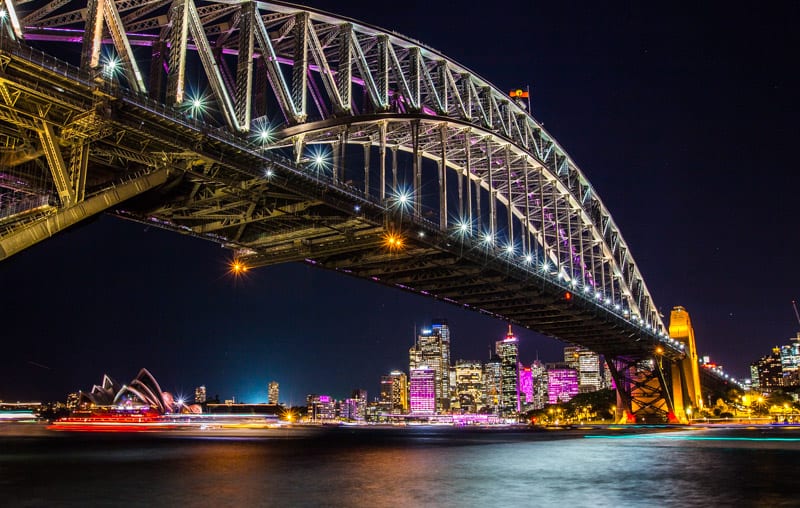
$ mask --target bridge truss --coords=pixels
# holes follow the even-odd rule
[[[675,362],[685,357],[686,344],[670,338],[628,247],[612,217],[581,170],[524,107],[488,81],[417,41],[345,18],[280,2],[167,0],[0,0],[0,162],[0,260],[100,211],[221,243],[250,266],[302,261],[469,307],[605,354],[620,389],[621,406],[632,413],[664,416],[676,409],[669,390],[671,372],[656,359]]]

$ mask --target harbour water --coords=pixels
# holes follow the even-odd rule
[[[781,426],[733,429],[652,430],[639,428],[556,431],[494,431],[428,427],[241,430],[237,431],[115,434],[57,433],[36,425],[0,427],[0,506],[48,507],[123,506],[207,506],[211,507],[300,506],[351,506],[355,507],[412,506],[476,507],[491,506],[627,506],[800,506],[800,429]]]

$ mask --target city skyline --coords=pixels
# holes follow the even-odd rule
[[[798,247],[794,215],[789,205],[799,175],[789,173],[798,72],[788,66],[797,36],[790,32],[788,3],[755,8],[734,4],[720,13],[710,6],[698,6],[689,19],[675,6],[588,7],[572,13],[568,6],[540,6],[510,19],[506,12],[488,13],[487,24],[507,27],[502,36],[476,41],[458,26],[469,26],[468,14],[425,5],[382,13],[358,2],[317,2],[314,6],[394,30],[436,48],[499,85],[513,87],[532,84],[533,112],[583,168],[624,233],[657,304],[666,316],[673,305],[684,305],[693,317],[700,354],[710,355],[738,377],[746,376],[749,364],[798,331],[789,302],[797,298],[798,274],[792,269],[769,275],[762,268],[792,266]],[[409,321],[448,315],[456,337],[464,330],[477,330],[461,356],[479,359],[506,324],[452,306],[300,265],[261,268],[237,280],[226,275],[230,252],[203,242],[103,217],[25,251],[1,264],[3,336],[9,348],[0,364],[0,398],[13,399],[21,379],[35,396],[57,381],[68,391],[97,383],[98,368],[122,373],[143,367],[156,371],[170,389],[180,382],[187,393],[202,382],[222,397],[233,387],[207,379],[258,378],[244,391],[263,390],[270,378],[298,388],[292,399],[309,393],[298,380],[318,375],[317,385],[330,378],[343,394],[361,383],[345,377],[367,359],[374,359],[376,372],[402,368],[399,352],[409,347],[413,334]],[[554,352],[564,345],[517,328],[522,347]],[[443,15],[456,18],[446,33],[439,28]],[[555,29],[568,18],[574,38]],[[526,30],[535,18],[537,30]]]

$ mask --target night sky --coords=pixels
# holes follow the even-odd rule
[[[692,316],[699,349],[737,376],[747,376],[749,364],[799,331],[790,303],[800,296],[798,219],[796,197],[800,182],[795,152],[800,144],[798,63],[800,5],[797,1],[744,2],[474,2],[318,0],[310,5],[402,33],[440,51],[504,89],[531,86],[534,114],[582,168],[618,224],[666,321],[673,305],[684,305]],[[397,368],[406,370],[415,329],[439,316],[450,320],[453,359],[486,359],[489,345],[504,335],[506,324],[441,302],[299,264],[260,268],[237,280],[226,274],[231,253],[214,244],[104,216],[0,262],[0,400],[34,399],[63,400],[69,391],[90,389],[106,372],[120,382],[129,382],[142,366],[151,370],[165,390],[188,394],[204,383],[210,395],[252,402],[265,401],[268,381],[280,381],[282,402],[302,404],[307,393],[327,393],[342,399],[358,386],[377,396],[380,375]],[[522,361],[561,359],[561,343],[520,329]]]

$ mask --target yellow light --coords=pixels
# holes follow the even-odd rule
[[[656,354],[660,354],[659,355],[663,353],[663,348],[660,346],[659,345],[656,349]]]
[[[383,238],[383,242],[384,246],[390,250],[401,250],[404,246],[404,240],[401,235],[393,232],[387,232]]]
[[[236,276],[241,275],[247,272],[249,268],[246,264],[239,260],[233,260],[230,266],[230,272]]]

